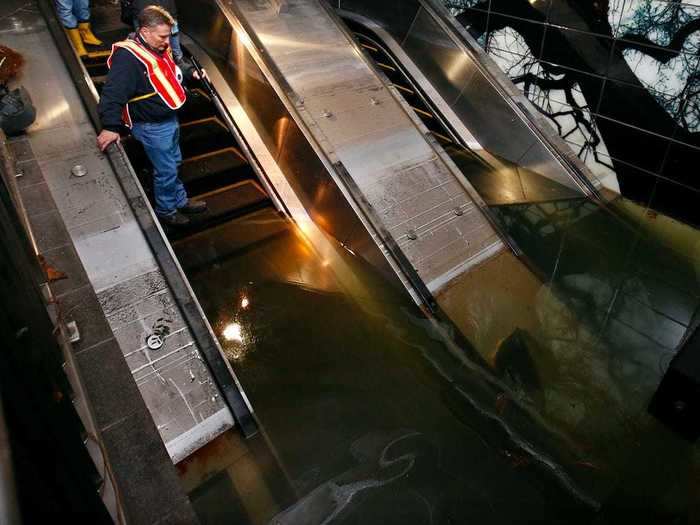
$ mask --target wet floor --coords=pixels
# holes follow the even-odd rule
[[[643,403],[660,374],[657,360],[648,382],[638,379],[650,369],[644,361],[669,354],[662,341],[652,344],[622,321],[607,320],[623,327],[591,343],[589,334],[599,334],[596,303],[586,312],[586,293],[576,305],[560,305],[566,287],[591,287],[591,275],[604,275],[608,259],[592,268],[577,252],[560,260],[557,272],[530,271],[506,254],[479,268],[465,287],[462,304],[444,309],[454,323],[431,324],[405,295],[352,255],[339,250],[340,264],[322,259],[296,229],[270,211],[263,211],[175,244],[180,260],[265,430],[260,443],[235,446],[229,465],[220,453],[217,467],[192,488],[191,498],[203,522],[270,523],[609,523],[634,514],[639,524],[688,519],[693,491],[697,489],[697,451],[646,415]],[[551,259],[534,260],[541,238],[529,248],[534,268]],[[251,471],[256,482],[241,483],[234,478]],[[244,466],[232,467],[246,447]],[[629,301],[639,299],[639,289],[632,289]],[[583,235],[585,222],[578,220],[578,235]],[[586,228],[601,229],[594,219]]]

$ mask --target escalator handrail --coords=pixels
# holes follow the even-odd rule
[[[270,197],[276,209],[288,216],[292,216],[274,186],[270,183],[260,162],[244,135],[238,127],[218,92],[204,72],[204,69],[198,59],[190,52],[188,56],[199,76],[200,81],[219,112],[225,121],[227,127],[241,147],[242,152],[253,169],[257,177]]]

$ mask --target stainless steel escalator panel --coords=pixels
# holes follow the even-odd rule
[[[433,23],[428,14],[423,10],[419,10],[411,31],[400,46],[415,62],[449,105],[454,105],[466,86],[479,72],[473,60],[459,49],[455,47],[453,43],[437,25]]]
[[[298,191],[303,196],[313,220],[342,242],[351,237],[365,250],[370,244],[364,238],[373,238],[379,250],[384,252],[397,273],[414,272],[417,284],[441,283],[458,268],[465,268],[492,245],[503,247],[483,215],[454,212],[471,201],[453,170],[436,151],[420,126],[376,73],[331,13],[318,2],[294,2],[282,14],[272,13],[270,4],[242,1],[224,9],[234,30],[229,52],[218,65],[235,94]],[[185,28],[199,43],[220,41],[220,37],[195,33],[211,26],[200,21],[195,29]],[[368,233],[358,239],[358,221]],[[251,59],[251,48],[257,58]]]
[[[487,224],[483,217],[456,215],[453,210],[469,198],[448,166],[442,161],[402,106],[379,79],[335,22],[317,2],[298,2],[290,6],[286,17],[274,15],[252,2],[242,1],[237,4],[293,91],[304,100],[303,118],[316,137],[320,137],[325,154],[341,163],[388,233],[404,254],[424,283],[443,282],[444,276],[495,241],[495,234],[480,227]]]

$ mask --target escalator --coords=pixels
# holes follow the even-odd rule
[[[441,111],[438,106],[423,89],[421,83],[412,77],[410,72],[382,41],[380,36],[354,19],[349,17],[344,19],[360,46],[377,66],[378,70],[386,76],[389,83],[426,127],[431,135],[476,190],[487,205],[492,206],[531,202],[542,202],[567,199],[580,200],[584,198],[578,191],[507,159],[482,150],[478,152],[474,151]],[[507,231],[500,234],[507,239]],[[490,213],[488,209],[484,209],[484,213]]]

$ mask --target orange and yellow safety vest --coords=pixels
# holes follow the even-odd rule
[[[117,49],[122,48],[128,50],[145,66],[149,82],[154,89],[153,93],[137,97],[128,102],[133,102],[158,95],[169,108],[175,110],[180,108],[186,102],[186,93],[177,77],[177,68],[169,48],[163,55],[156,54],[135,40],[125,40],[113,44],[111,54],[106,64],[111,68],[112,59]],[[132,123],[129,111],[129,103],[127,103],[123,111],[123,121],[130,128]]]

